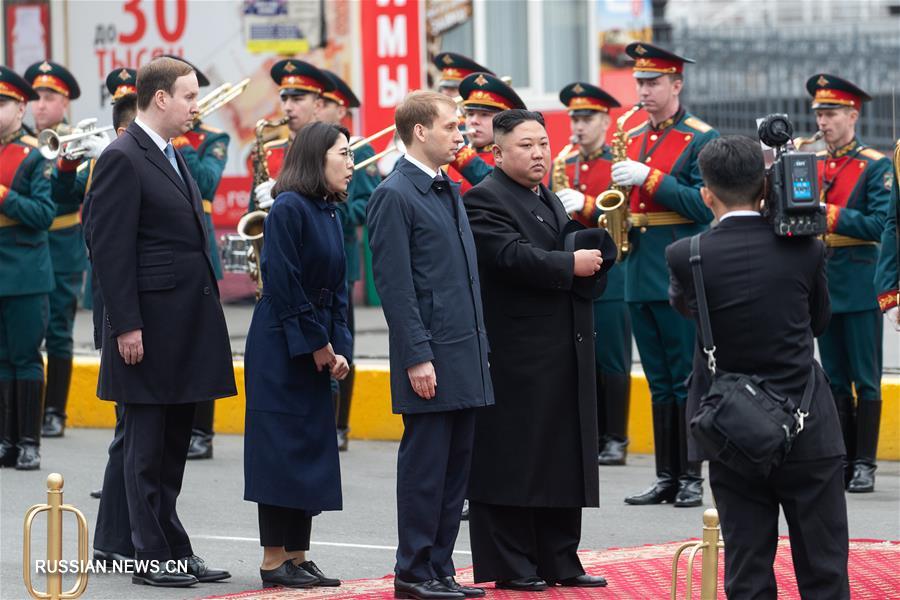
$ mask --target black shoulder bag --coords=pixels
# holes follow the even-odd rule
[[[785,460],[797,435],[803,430],[815,385],[815,366],[814,362],[799,407],[789,398],[773,393],[762,379],[756,376],[734,373],[717,372],[714,345],[701,266],[699,235],[694,235],[690,244],[690,260],[694,281],[703,350],[706,355],[712,383],[690,424],[691,432],[695,441],[707,455],[749,479],[765,479]]]

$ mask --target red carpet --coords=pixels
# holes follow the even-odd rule
[[[628,599],[669,598],[670,590],[672,558],[681,541],[658,545],[581,552],[581,559],[587,573],[605,576],[609,582],[609,587],[592,589],[556,588],[542,594],[508,592],[488,586],[487,598],[497,600],[525,600],[538,598],[569,599],[605,598]],[[875,540],[851,540],[849,568],[852,595],[855,600],[900,598],[900,542],[888,542]],[[347,581],[340,587],[305,590],[274,589],[270,591],[256,590],[216,598],[271,600],[292,598],[337,600],[342,599],[380,600],[393,598],[392,575],[379,579]],[[780,599],[799,599],[787,537],[779,542],[775,565]],[[679,598],[685,597],[686,551],[679,566]],[[695,559],[694,597],[699,599],[699,578],[700,556]],[[472,581],[471,567],[459,571],[458,580],[463,583]],[[720,553],[719,570],[719,598],[725,598],[722,583],[723,561]]]

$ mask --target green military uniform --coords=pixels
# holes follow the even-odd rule
[[[15,466],[21,469],[35,469],[40,467],[39,445],[44,374],[40,346],[45,334],[48,316],[47,294],[53,289],[54,283],[47,231],[53,221],[55,208],[50,196],[50,178],[52,167],[37,150],[37,140],[18,129],[0,138],[0,466]],[[23,79],[7,68],[0,66],[0,102],[24,102],[36,98],[37,94]]]
[[[900,305],[900,247],[898,247],[898,223],[900,217],[900,186],[896,183],[900,177],[900,141],[894,151],[893,166],[895,183],[891,189],[891,198],[881,242],[881,252],[876,271],[876,290],[878,294],[879,308],[883,311],[887,311]]]
[[[54,288],[49,295],[49,320],[46,333],[47,373],[44,437],[57,437],[63,434],[65,410],[71,377],[74,341],[73,335],[75,315],[87,265],[87,256],[79,214],[83,197],[71,193],[71,180],[59,177],[59,171],[75,171],[81,159],[67,160],[60,155],[51,180],[51,196],[56,205],[56,215],[49,232],[49,247],[55,282]],[[32,64],[26,71],[25,78],[35,90],[49,90],[73,100],[81,96],[77,81],[65,67],[49,61]],[[54,127],[61,136],[69,129],[63,122]]]
[[[625,465],[628,441],[627,426],[630,398],[630,378],[632,358],[631,326],[629,310],[624,298],[625,284],[625,267],[620,264],[607,272],[607,284],[603,295],[594,302],[594,328],[595,356],[597,367],[598,431],[600,435],[599,462],[604,465]],[[584,207],[571,215],[587,227],[597,227],[602,213],[597,206],[597,197],[610,188],[613,156],[609,147],[605,145],[590,154],[585,154],[582,148],[554,161],[551,183],[556,193],[567,187],[584,194]],[[568,109],[570,117],[585,117],[600,113],[608,114],[610,109],[619,107],[620,103],[600,88],[585,82],[575,82],[564,87],[559,95],[560,100]]]
[[[881,409],[881,376],[883,357],[883,331],[875,284],[875,273],[881,239],[889,204],[893,177],[890,159],[854,139],[844,147],[818,153],[818,167],[822,200],[826,203],[828,230],[825,239],[827,247],[827,274],[832,316],[828,326],[818,340],[822,365],[829,377],[847,447],[849,491],[872,491]],[[814,98],[813,109],[824,110],[839,108],[859,109],[869,96],[851,83],[829,74],[816,74],[807,81],[807,89]]]
[[[657,481],[650,489],[626,499],[629,504],[652,504],[674,500],[675,506],[695,506],[702,502],[701,464],[687,461],[687,425],[685,421],[686,381],[691,371],[695,342],[694,325],[670,307],[668,293],[669,277],[665,257],[665,247],[677,240],[704,231],[713,216],[700,197],[702,183],[697,158],[703,146],[719,135],[715,130],[680,107],[674,116],[654,126],[648,121],[628,131],[627,154],[629,160],[644,164],[649,170],[644,181],[633,187],[629,198],[632,224],[629,236],[631,250],[624,262],[626,269],[625,299],[629,306],[633,332],[651,393]],[[682,73],[684,63],[693,61],[646,43],[631,43],[625,51],[635,59],[634,74],[639,80]]]

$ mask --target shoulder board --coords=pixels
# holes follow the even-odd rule
[[[885,158],[885,155],[872,148],[865,148],[860,151],[860,156],[861,155],[872,160],[879,160]]]
[[[200,129],[206,132],[211,133],[217,134],[224,133],[224,131],[220,129],[206,125],[205,123],[201,123],[199,127],[199,129]]]
[[[700,132],[705,133],[713,129],[710,125],[695,117],[691,116],[684,119],[683,123],[687,126]]]
[[[33,148],[38,148],[39,144],[38,139],[30,135],[23,135],[18,141],[25,145],[29,146]]]
[[[90,160],[82,161],[78,166],[76,169],[76,172],[81,172],[89,168],[91,163],[93,159]]]
[[[266,149],[270,149],[277,146],[285,145],[289,142],[287,138],[279,138],[265,143],[263,147]]]
[[[571,159],[574,159],[578,157],[580,151],[576,149],[577,150],[573,150],[568,154],[566,155],[565,159],[567,162]]]

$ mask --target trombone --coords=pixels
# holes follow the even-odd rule
[[[236,98],[245,91],[250,82],[250,78],[246,78],[236,84],[226,82],[216,88],[198,101],[198,113],[194,120],[195,127],[201,121],[215,111]]]
[[[398,147],[396,143],[392,142],[391,141],[385,149],[362,161],[354,165],[353,170],[356,171],[364,169],[373,163],[379,160],[383,157],[395,151],[402,151]],[[357,148],[361,147],[361,142],[365,142],[367,140],[361,140],[350,146],[352,148],[356,147]],[[461,130],[460,133],[464,136],[468,134],[468,130]]]
[[[72,128],[69,133],[63,135],[52,129],[43,129],[38,136],[39,150],[43,157],[48,160],[54,160],[61,154],[73,159],[81,157],[85,153],[86,149],[78,145],[79,141],[98,134],[113,130],[113,126],[95,127],[96,119],[92,119],[82,128]]]

